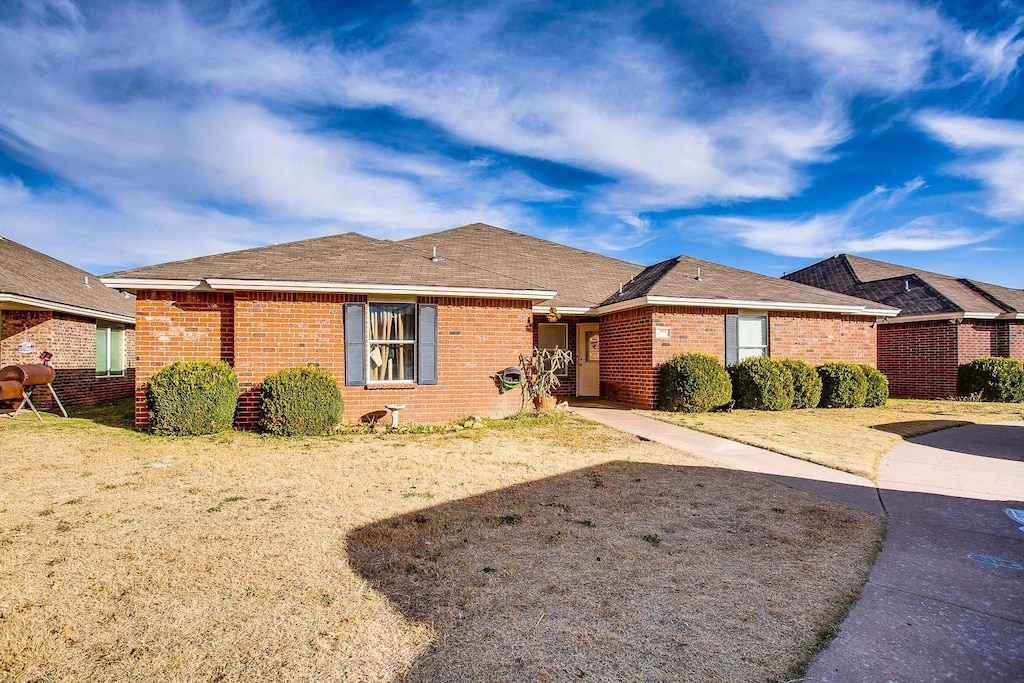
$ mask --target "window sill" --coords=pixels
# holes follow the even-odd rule
[[[365,384],[365,390],[371,391],[395,389],[403,390],[414,389],[419,385],[413,382],[391,382],[379,383],[378,382]]]

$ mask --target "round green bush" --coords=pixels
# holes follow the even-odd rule
[[[958,374],[958,393],[962,396],[980,393],[982,400],[1000,402],[1024,402],[1024,361],[999,357],[982,357],[960,366]]]
[[[266,378],[262,384],[259,427],[270,434],[292,436],[327,435],[333,432],[341,420],[343,409],[343,398],[337,383],[330,371],[317,367],[299,367],[280,370]]]
[[[232,428],[239,395],[239,388],[235,371],[224,361],[177,361],[162,368],[150,378],[146,388],[150,427],[153,433],[163,435],[190,435],[211,434],[227,430]]]
[[[791,374],[794,386],[794,392],[792,408],[797,409],[813,408],[817,407],[820,401],[822,392],[822,381],[815,368],[805,361],[794,359],[783,359],[781,362]]]
[[[886,404],[889,396],[889,390],[887,377],[877,369],[871,365],[863,364],[861,366],[867,381],[868,387],[863,407],[878,407]]]
[[[732,374],[734,390],[733,395],[739,408],[776,411],[787,410],[792,406],[794,395],[794,384],[792,375],[781,361],[765,356],[755,356],[743,360],[734,367]]]
[[[841,363],[835,362],[821,365],[817,369],[818,374],[822,381],[822,394],[819,406],[827,408],[850,408],[861,407],[864,403],[868,390],[868,382],[863,370],[859,365],[851,363]]]
[[[709,354],[695,353],[682,353],[661,365],[658,392],[660,409],[669,411],[692,412],[705,412],[728,404],[731,398],[732,390],[728,373],[716,357]]]

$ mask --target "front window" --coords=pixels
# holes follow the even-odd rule
[[[538,323],[537,346],[538,349],[552,349],[559,348],[564,350],[568,350],[568,326],[564,323]],[[565,377],[567,374],[567,368],[563,368],[556,376]]]
[[[124,327],[102,323],[97,323],[96,330],[96,373],[97,377],[114,376],[124,376]]]
[[[413,382],[415,377],[415,303],[380,303],[370,302],[369,307],[369,382]]]
[[[754,315],[740,314],[738,318],[738,345],[737,352],[738,362],[750,357],[768,355],[768,324],[766,315]]]

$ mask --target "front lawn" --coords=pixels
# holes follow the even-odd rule
[[[237,433],[195,438],[162,439],[83,419],[0,420],[5,453],[0,462],[0,680],[35,681],[506,680],[770,681],[793,678],[835,627],[867,577],[883,532],[882,519],[569,416],[430,435],[343,436],[292,440]],[[119,425],[109,410],[79,413]]]
[[[745,410],[726,412],[692,414],[657,411],[638,411],[647,416],[856,474],[876,480],[879,460],[898,440],[958,426],[1024,419],[1024,405],[1005,403],[978,403],[930,400],[890,399],[887,405],[875,408],[794,410],[777,412]]]

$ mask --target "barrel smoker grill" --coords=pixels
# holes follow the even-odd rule
[[[32,401],[32,393],[40,386],[46,386],[49,390],[64,417],[69,417],[52,384],[55,378],[55,370],[51,366],[42,364],[27,364],[6,366],[0,369],[0,400],[7,401],[15,401],[20,399],[20,403],[14,412],[13,417],[17,416],[26,405],[30,408],[37,418],[42,421],[38,411]]]

